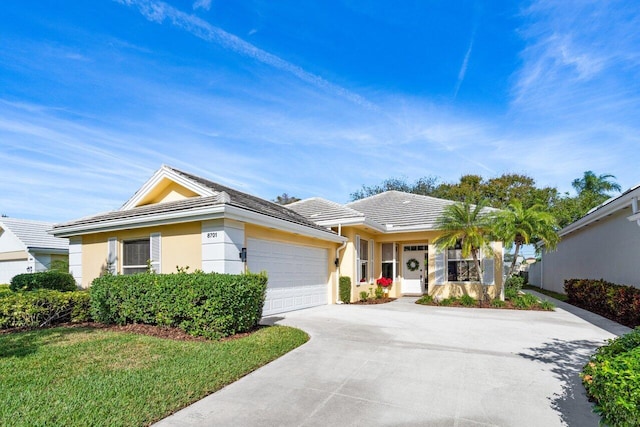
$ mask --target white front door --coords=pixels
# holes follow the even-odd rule
[[[427,291],[428,269],[428,244],[409,244],[403,246],[402,259],[403,265],[402,294],[422,294]]]

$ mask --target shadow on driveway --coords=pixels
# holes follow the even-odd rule
[[[557,339],[535,348],[531,348],[525,353],[517,353],[521,357],[548,365],[549,369],[562,385],[562,392],[549,398],[552,408],[559,412],[563,421],[569,426],[581,427],[590,425],[593,421],[585,415],[585,403],[587,399],[585,390],[580,379],[579,374],[593,352],[604,343],[596,341],[583,340],[565,341]]]

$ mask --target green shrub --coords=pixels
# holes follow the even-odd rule
[[[606,424],[614,426],[635,426],[640,425],[640,327],[630,333],[609,341],[608,344],[598,349],[584,368],[581,375],[587,393],[596,403],[596,409],[601,415]]]
[[[341,276],[339,279],[339,292],[340,300],[345,303],[351,303],[351,278],[346,276]]]
[[[540,302],[538,298],[531,294],[523,294],[518,296],[512,300],[514,306],[519,309],[525,309],[527,310],[539,304]]]
[[[517,298],[519,294],[515,289],[511,288],[505,288],[505,299],[509,300],[513,300]]]
[[[52,290],[41,289],[27,292],[14,292],[0,298],[0,329],[11,328],[35,328],[65,322],[82,322],[90,320],[89,308],[90,302],[90,297],[87,291],[64,292]]]
[[[506,304],[506,302],[499,299],[493,299],[491,302],[491,306],[497,308],[501,308],[505,306]]]
[[[429,295],[423,295],[423,296],[419,298],[416,302],[418,304],[429,305],[433,303],[433,297]]]
[[[374,292],[375,293],[375,297],[376,299],[380,299],[384,298],[384,291],[382,287],[381,286],[377,286]]]
[[[522,286],[523,287],[525,283],[525,279],[522,277],[518,275],[513,275],[509,277],[508,277],[505,282],[505,292],[509,289],[515,290],[516,294],[517,293],[522,290]]]
[[[578,279],[565,280],[564,288],[568,298],[568,302],[572,304],[601,315],[617,322],[633,328],[640,325],[640,289],[632,286],[619,285],[602,280]]]
[[[466,295],[466,294],[459,298],[461,304],[466,307],[471,307],[477,305],[477,303],[476,299],[475,299],[469,295]]]
[[[0,298],[5,295],[11,294],[13,291],[12,292],[9,286],[11,286],[8,284],[0,284]]]
[[[360,297],[360,301],[366,301],[368,298],[368,292],[366,291],[362,291],[359,293]]]
[[[28,291],[36,289],[46,289],[62,291],[77,291],[77,286],[75,280],[71,274],[59,271],[55,271],[51,271],[32,273],[20,274],[13,277],[10,284],[10,289],[14,291]]]
[[[544,300],[540,302],[539,305],[542,310],[548,311],[552,311],[555,309],[555,305],[550,301],[546,300]]]
[[[155,274],[142,273],[134,275],[109,275],[100,277],[94,280],[90,289],[91,301],[91,314],[96,321],[119,324],[138,323],[178,327],[190,334],[216,339],[222,337],[248,331],[256,327],[262,315],[267,283],[267,276],[263,274],[247,274],[235,275],[197,272],[199,273]]]
[[[454,304],[454,303],[458,301],[457,298],[453,297],[449,297],[449,298],[442,299],[439,303],[439,305],[446,306],[450,306]]]

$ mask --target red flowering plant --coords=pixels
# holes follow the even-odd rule
[[[382,277],[376,280],[376,284],[385,288],[389,287],[392,285],[393,281],[391,278],[388,278]]]

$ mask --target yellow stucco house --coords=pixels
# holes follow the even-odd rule
[[[54,236],[69,238],[69,262],[71,271],[79,285],[85,288],[104,271],[120,274],[130,274],[147,270],[149,265],[158,273],[176,273],[177,267],[208,272],[232,273],[267,271],[269,280],[263,315],[269,315],[309,307],[338,302],[338,277],[352,277],[352,301],[357,300],[359,292],[375,285],[375,280],[383,276],[393,278],[391,296],[431,294],[445,296],[452,292],[477,294],[479,285],[471,261],[462,258],[459,250],[453,249],[438,253],[432,244],[439,232],[433,228],[435,220],[450,201],[392,191],[344,205],[317,198],[300,201],[285,207],[167,166],[162,167],[118,210],[55,225],[51,232]],[[494,254],[484,259],[484,283],[495,296],[501,284],[502,246],[498,241],[493,244]]]

